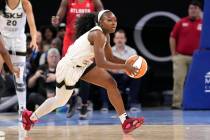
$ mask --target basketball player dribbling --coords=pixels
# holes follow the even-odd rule
[[[103,10],[98,13],[97,18],[97,26],[95,20],[95,14],[85,14],[79,18],[76,24],[76,32],[75,36],[76,40],[73,45],[69,47],[67,54],[62,58],[58,64],[56,71],[56,80],[57,84],[56,91],[56,96],[48,99],[33,113],[31,111],[25,110],[22,115],[23,119],[23,126],[26,130],[30,130],[32,125],[41,117],[49,113],[55,109],[64,105],[65,105],[71,96],[72,95],[74,86],[79,79],[83,80],[90,83],[100,86],[106,89],[108,94],[109,99],[116,111],[122,124],[122,128],[125,133],[128,133],[141,126],[144,121],[144,117],[136,118],[130,118],[126,113],[122,99],[121,95],[117,87],[117,83],[105,69],[110,69],[125,70],[135,75],[138,71],[138,69],[127,63],[123,60],[113,56],[110,44],[110,38],[109,34],[115,32],[117,24],[117,20],[114,14],[109,10]]]
[[[18,98],[19,110],[19,114],[21,114],[22,110],[25,110],[26,106],[26,85],[24,79],[24,73],[26,62],[26,40],[25,29],[26,19],[27,19],[29,26],[32,39],[31,44],[30,42],[30,47],[34,49],[37,49],[38,47],[36,43],[36,34],[37,34],[32,7],[29,1],[27,0],[1,0],[0,3],[0,29],[3,40],[5,44],[4,43],[5,48],[9,51],[10,57],[12,61],[13,65],[14,65],[20,69],[20,73],[19,77],[15,77],[16,89],[16,93]],[[19,117],[19,120],[21,120],[21,117]]]

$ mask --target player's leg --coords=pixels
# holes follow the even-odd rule
[[[119,115],[121,115],[125,113],[125,110],[122,98],[121,97],[120,93],[117,87],[117,83],[116,82],[109,73],[105,70],[98,67],[96,67],[89,71],[88,73],[81,77],[81,79],[88,82],[102,87],[106,89],[107,91],[110,102],[111,102],[118,114]]]
[[[39,118],[49,113],[55,109],[59,107],[63,106],[67,103],[73,92],[73,87],[67,85],[66,81],[71,81],[73,80],[69,78],[73,75],[70,74],[75,74],[76,72],[74,73],[75,70],[72,68],[73,69],[68,68],[66,64],[61,60],[58,64],[56,70],[56,95],[53,97],[49,98],[34,112],[31,116],[26,113],[26,119],[28,115],[29,116],[30,116],[30,120],[35,121]],[[30,114],[29,112],[28,114]],[[24,117],[24,114],[23,115]]]
[[[3,37],[3,39],[5,46],[6,49],[9,50],[11,60],[12,60],[13,65],[19,68],[20,69],[20,73],[19,77],[15,77],[15,83],[17,98],[18,96],[19,113],[26,108],[26,90],[25,75],[24,70],[25,72],[26,58],[26,41],[25,36],[19,36],[21,37],[13,38],[7,38]],[[18,118],[21,119],[21,117]]]
[[[16,93],[18,98],[19,112],[24,111],[22,110],[26,109],[26,89],[25,74],[26,59],[25,56],[19,56],[15,55],[17,56],[12,56],[12,58],[14,66],[18,67],[20,70],[20,75],[19,77],[15,77]],[[14,61],[15,58],[15,63]]]
[[[49,98],[33,113],[31,111],[25,110],[22,115],[23,119],[23,126],[26,130],[30,130],[32,125],[40,118],[45,115],[51,112],[55,109],[59,107],[63,106],[67,103],[73,92],[73,90],[67,90],[65,86],[61,87],[63,88],[56,88],[56,96]]]
[[[18,67],[20,69],[20,73],[19,77],[15,77],[16,94],[17,94],[19,109],[19,113],[20,115],[22,111],[26,109],[26,84],[25,77],[26,57],[26,40],[25,36],[21,36],[19,37],[10,39],[6,39],[5,43],[6,41],[7,46],[9,46],[12,48],[8,48],[12,62],[13,62],[14,66]],[[21,119],[21,117],[18,118]]]
[[[67,103],[73,92],[73,90],[66,90],[65,86],[61,87],[63,88],[56,88],[56,96],[48,99],[32,114],[31,119],[32,120],[34,121],[43,116],[49,113],[55,109],[59,107],[63,106]]]
[[[82,75],[81,79],[88,82],[102,87],[106,89],[108,94],[109,99],[111,103],[114,107],[117,112],[122,124],[122,127],[125,133],[128,133],[141,126],[142,123],[143,125],[144,119],[145,118],[128,118],[128,117],[125,110],[122,98],[119,91],[117,87],[117,84],[110,74],[105,70],[96,66],[88,72],[83,76]]]
[[[32,125],[41,117],[49,113],[55,109],[59,107],[63,106],[67,103],[73,92],[73,89],[75,84],[78,80],[81,75],[81,73],[80,73],[72,67],[67,64],[63,61],[61,60],[58,64],[56,70],[56,94],[54,97],[48,98],[33,114],[31,111],[25,110],[22,115],[23,117],[23,126],[26,130],[30,130],[31,126]],[[71,78],[74,77],[75,77],[75,79]],[[74,86],[69,86],[72,85]]]
[[[80,85],[79,92],[79,96],[81,97],[82,103],[79,116],[80,119],[86,119],[88,116],[88,103],[90,88],[90,84],[86,82],[81,80],[79,84]]]

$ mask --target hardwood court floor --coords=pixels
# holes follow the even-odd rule
[[[129,135],[123,135],[120,126],[116,125],[103,125],[97,126],[93,125],[94,126],[42,126],[34,127],[32,131],[25,135],[23,134],[23,130],[18,132],[18,128],[16,127],[4,128],[0,128],[0,129],[6,133],[4,137],[0,137],[0,140],[208,140],[209,138],[210,127],[206,125],[189,125],[185,126],[179,125],[145,125],[138,129],[133,133]]]
[[[1,136],[1,131],[0,134],[0,140],[210,140],[210,111],[186,111],[162,110],[149,110],[145,110],[141,112],[135,114],[129,113],[130,116],[145,116],[145,125],[135,131],[129,135],[123,135],[119,120],[116,115],[113,111],[105,114],[100,112],[93,112],[89,114],[88,120],[82,121],[78,119],[78,112],[69,120],[64,113],[53,113],[43,117],[40,121],[30,132],[26,133],[23,130],[20,123],[17,122],[17,113],[0,113],[0,130],[4,132],[6,136]]]

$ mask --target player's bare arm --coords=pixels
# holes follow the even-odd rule
[[[68,4],[67,0],[62,0],[57,13],[55,17],[54,15],[51,20],[53,26],[58,26],[62,21],[65,16],[67,10],[67,6]]]
[[[32,40],[30,44],[30,47],[37,50],[38,48],[38,47],[36,43],[36,39],[37,31],[34,18],[32,7],[31,3],[27,0],[23,0],[23,7],[27,16],[27,19],[30,30],[30,35],[31,33]]]
[[[103,5],[101,1],[102,0],[93,0],[94,5],[95,7],[95,11],[100,11],[104,9]]]
[[[119,64],[108,61],[106,58],[104,48],[105,50],[105,46],[107,42],[107,38],[101,31],[97,30],[95,31],[90,32],[89,37],[90,42],[94,45],[95,61],[97,66],[102,67],[100,68],[111,69],[122,70],[126,70],[132,73],[135,73],[136,71],[136,69],[135,68],[128,64]]]
[[[107,41],[107,39],[105,35],[101,31],[97,30],[90,32],[89,37],[91,44],[95,45],[94,46],[94,49],[96,65],[103,68],[108,69],[125,69],[125,65],[119,64],[115,64],[109,61],[108,62],[105,56],[104,48]]]
[[[124,60],[113,55],[112,50],[110,43],[110,37],[108,34],[107,38],[108,38],[107,42],[105,46],[105,50],[104,48],[105,52],[106,59],[110,61],[111,62],[121,64],[125,64],[126,60]]]

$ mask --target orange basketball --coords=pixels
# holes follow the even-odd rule
[[[137,55],[133,55],[129,57],[126,61],[126,63],[128,63],[139,69],[139,71],[137,75],[135,75],[135,76],[126,71],[126,74],[131,77],[134,78],[139,78],[143,76],[144,76],[147,71],[148,66],[146,60],[142,57]]]

